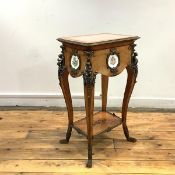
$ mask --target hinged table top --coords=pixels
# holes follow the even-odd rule
[[[62,37],[58,38],[57,40],[61,42],[76,44],[84,46],[92,46],[96,45],[105,44],[111,43],[124,41],[135,40],[139,39],[139,37],[137,36],[125,35],[117,34],[105,33],[101,33],[99,34],[83,35],[76,36]]]

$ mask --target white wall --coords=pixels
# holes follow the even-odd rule
[[[56,38],[62,36],[107,32],[138,35],[142,38],[137,43],[137,50],[139,54],[139,71],[138,82],[135,88],[130,105],[133,107],[168,107],[173,108],[175,105],[175,14],[175,0],[85,0],[0,0],[0,106],[9,105],[55,105],[64,106],[61,91],[58,85],[57,74],[57,56],[60,50]],[[123,94],[126,78],[126,72],[115,78],[110,78],[109,91],[109,106],[120,106],[121,99]],[[71,88],[75,106],[83,106],[83,86],[81,78],[75,79],[71,78]],[[100,102],[99,96],[100,92],[100,80],[98,75],[96,86],[96,105],[99,106]],[[56,97],[59,93],[59,98]]]

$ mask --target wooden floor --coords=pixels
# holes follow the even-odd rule
[[[170,174],[175,175],[175,113],[160,113],[156,112],[152,113],[146,112],[128,112],[128,124],[131,135],[139,140],[135,143],[130,143],[125,140],[121,126],[115,129],[110,132],[97,137],[94,141],[93,150],[93,168],[89,169],[85,167],[87,155],[87,143],[85,137],[78,134],[73,130],[71,140],[68,145],[61,145],[59,142],[60,139],[64,138],[67,124],[67,112],[62,111],[34,110],[4,110],[0,112],[0,175],[38,175],[42,174],[47,175],[63,174],[68,175],[76,175],[123,174],[127,175],[140,174]],[[80,119],[84,114],[84,112],[75,112],[75,119]]]

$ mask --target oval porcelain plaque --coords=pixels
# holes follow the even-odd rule
[[[80,64],[79,57],[76,55],[72,55],[71,60],[71,67],[74,69],[78,69]]]
[[[111,68],[116,68],[119,62],[119,59],[117,55],[115,53],[114,55],[110,55],[108,58],[108,66]]]

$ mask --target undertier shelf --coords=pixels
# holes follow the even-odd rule
[[[105,132],[107,132],[114,128],[122,123],[122,119],[114,114],[107,112],[105,112],[101,111],[103,112],[98,112],[93,115],[93,136],[95,136]],[[77,132],[82,134],[86,136],[87,136],[87,128],[86,117],[83,118],[79,120],[74,122],[73,127],[73,128],[77,130]]]

